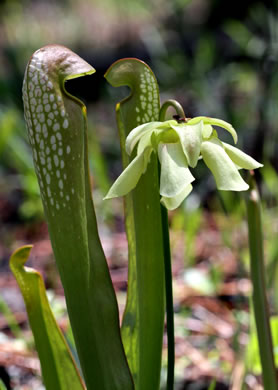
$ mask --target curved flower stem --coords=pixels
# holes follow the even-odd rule
[[[172,282],[171,254],[170,249],[169,231],[168,220],[168,216],[167,209],[161,205],[162,228],[163,230],[163,241],[165,277],[166,301],[167,336],[168,349],[167,380],[167,390],[172,390],[174,387],[174,377],[175,355],[174,323],[173,295]],[[170,107],[176,108],[177,114],[182,118],[186,118],[182,107],[177,101],[171,99],[166,101],[161,107],[159,117],[160,122],[165,120],[166,111]]]
[[[160,110],[159,117],[159,121],[165,121],[165,118],[166,112],[169,107],[173,107],[176,111],[179,117],[185,119],[186,119],[183,108],[182,107],[180,103],[175,100],[171,99],[165,101],[161,107]]]
[[[253,177],[249,179],[250,188],[247,201],[248,232],[249,236],[250,264],[250,269],[253,288],[253,294],[252,298],[253,302],[255,319],[262,369],[262,373],[264,388],[268,390],[277,390],[277,383],[273,352],[273,346],[270,325],[269,307],[267,301],[265,282],[265,274],[263,252],[263,240],[261,216],[261,206],[259,194]]]

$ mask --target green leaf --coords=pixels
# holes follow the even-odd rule
[[[142,175],[135,189],[125,197],[126,228],[129,246],[129,267],[127,303],[123,320],[122,329],[123,340],[129,364],[131,368],[137,390],[158,390],[160,381],[161,359],[165,309],[164,298],[164,281],[163,238],[161,220],[157,158],[153,152],[146,173]],[[116,87],[128,85],[131,89],[131,94],[116,106],[117,121],[119,129],[123,163],[124,168],[129,164],[130,160],[125,150],[125,141],[130,131],[145,122],[158,121],[160,105],[157,82],[150,68],[144,63],[136,59],[125,59],[116,62],[110,67],[105,76],[110,84]]]
[[[175,144],[159,144],[158,152],[161,165],[160,188],[160,194],[168,198],[173,197],[181,193],[189,184],[195,180],[190,171],[180,143]]]
[[[41,364],[42,374],[46,389],[51,390],[85,389],[84,385],[64,337],[54,318],[46,295],[44,283],[40,273],[28,267],[23,267],[28,259],[32,246],[23,246],[13,253],[10,260],[10,267],[17,281],[24,299],[30,324],[34,337]]]
[[[1,379],[0,380],[0,390],[7,390],[7,388]]]
[[[258,162],[250,156],[238,149],[233,146],[223,142],[224,143],[222,143],[226,152],[230,158],[238,167],[250,170],[258,168],[264,166]]]
[[[14,314],[11,310],[9,306],[1,295],[0,296],[0,311],[1,315],[5,318],[7,324],[14,338],[23,338],[22,332],[19,325],[17,320]]]
[[[94,73],[94,69],[82,59],[67,48],[57,45],[49,45],[34,53],[26,69],[23,88],[24,108],[34,160],[35,169],[37,174],[50,236],[55,257],[63,285],[72,329],[82,369],[88,389],[114,390],[133,389],[133,382],[127,363],[120,335],[118,307],[107,264],[99,238],[91,191],[88,167],[86,108],[81,101],[67,92],[65,88],[65,81],[71,79]]]
[[[208,390],[215,390],[216,386],[216,379],[213,379],[210,383]]]
[[[142,153],[135,157],[113,184],[109,191],[104,199],[109,199],[115,197],[123,196],[135,188],[142,174],[145,172],[150,156],[152,150],[151,147],[147,147]]]
[[[208,167],[212,172],[216,181],[217,188],[220,190],[233,191],[244,191],[249,188],[248,184],[243,180],[234,164],[223,148],[222,144],[217,138],[213,138],[210,140],[202,142],[201,153],[203,157],[204,161]]]
[[[189,166],[194,168],[197,164],[200,153],[202,138],[203,121],[199,121],[199,122],[192,126],[187,124],[171,125],[172,128],[176,131],[179,136],[181,144]]]

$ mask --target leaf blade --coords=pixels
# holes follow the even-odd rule
[[[43,281],[41,276],[37,271],[23,266],[28,259],[32,246],[24,246],[15,251],[10,258],[10,267],[17,281],[23,296],[25,303],[31,328],[35,339],[36,346],[40,359],[43,378],[47,389],[65,390],[69,388],[80,389],[85,389],[85,387],[63,335],[55,320],[48,302]]]

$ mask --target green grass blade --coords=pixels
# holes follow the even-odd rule
[[[0,380],[0,390],[7,390],[7,388],[1,379]]]
[[[44,383],[47,390],[65,390],[72,389],[77,390],[86,389],[80,376],[64,337],[54,318],[46,295],[45,288],[41,275],[33,269],[24,266],[29,256],[32,246],[23,246],[13,253],[10,260],[10,267],[17,281],[24,299],[30,324],[34,337],[37,350],[39,355]]]
[[[63,285],[72,329],[86,384],[89,390],[133,390],[133,383],[122,344],[120,332],[118,307],[106,260],[99,238],[89,179],[86,108],[81,101],[67,92],[65,88],[65,81],[94,73],[94,69],[78,56],[63,46],[49,45],[35,52],[27,66],[23,90],[25,113],[33,155],[50,236],[55,257]]]
[[[249,235],[250,266],[251,278],[253,286],[253,296],[252,296],[257,333],[262,367],[262,373],[264,388],[270,390],[278,390],[274,360],[273,349],[273,345],[270,327],[269,311],[266,293],[265,274],[263,250],[263,240],[261,214],[261,205],[259,193],[253,177],[251,177],[250,183],[250,188],[248,193],[247,206],[248,229]]]
[[[208,390],[215,390],[216,386],[216,381],[217,380],[213,379],[210,384]]]
[[[146,172],[141,178],[135,189],[125,199],[126,228],[129,245],[129,268],[127,305],[124,316],[122,328],[123,340],[128,359],[134,378],[137,390],[159,390],[161,363],[162,343],[165,311],[164,280],[163,238],[159,194],[159,187],[157,157],[153,154]],[[114,87],[129,86],[132,94],[116,105],[117,124],[119,129],[122,154],[123,166],[126,167],[130,160],[125,151],[125,140],[131,130],[142,123],[158,120],[160,103],[157,82],[150,68],[144,63],[136,59],[125,59],[116,62],[110,67],[105,76],[109,83]]]
[[[15,338],[20,338],[22,337],[22,333],[19,325],[14,315],[9,306],[5,301],[3,297],[0,294],[0,312],[4,317],[6,321],[8,326],[9,326],[10,330]]]

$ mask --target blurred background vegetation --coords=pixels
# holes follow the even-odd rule
[[[126,57],[136,57],[148,63],[158,79],[162,102],[169,98],[177,99],[183,106],[187,117],[202,115],[221,118],[233,124],[239,135],[239,147],[264,164],[257,177],[263,198],[268,280],[273,315],[278,311],[278,296],[276,291],[278,244],[276,237],[278,226],[277,210],[278,188],[278,13],[278,2],[248,0],[237,3],[218,0],[81,0],[21,0],[0,1],[0,277],[6,274],[10,252],[21,243],[35,242],[46,235],[41,204],[23,117],[21,90],[25,67],[29,58],[35,50],[49,43],[57,43],[69,47],[95,67],[96,74],[80,82],[71,81],[67,88],[80,96],[88,105],[90,158],[94,198],[103,235],[123,231],[121,200],[102,202],[103,197],[112,182],[121,171],[120,152],[114,113],[115,103],[129,92],[125,89],[112,89],[103,78],[104,73],[115,60]],[[221,284],[225,278],[245,278],[248,270],[248,255],[246,243],[245,210],[241,194],[217,193],[212,175],[199,163],[193,175],[197,178],[193,193],[178,211],[170,215],[174,252],[176,247],[179,254],[179,234],[185,242],[183,263],[189,269],[181,271],[183,283],[188,286],[199,285],[201,290],[197,293],[221,296]],[[217,231],[222,250],[229,250],[227,262],[224,252],[219,255],[198,252],[197,242],[201,234],[202,248],[209,248],[208,236]],[[232,343],[235,350],[240,350],[239,329],[247,325],[246,312],[241,308],[233,313],[235,320]],[[236,268],[229,273],[227,269],[231,252],[236,258]],[[229,377],[233,364],[224,363],[223,376]],[[237,291],[226,295],[237,299],[243,296]],[[120,255],[111,262],[115,268],[122,260]],[[178,332],[183,337],[189,334],[182,325]],[[256,357],[254,340],[249,359]],[[180,310],[187,316],[192,314],[192,308]],[[254,367],[259,365],[258,359],[250,365],[256,374]],[[199,271],[191,267],[201,263]],[[215,366],[215,356],[212,352],[211,359]],[[278,332],[278,320],[274,324]],[[181,305],[178,301],[177,314]],[[53,288],[50,276],[49,285]]]
[[[9,204],[17,215],[12,216],[23,220],[41,216],[41,206],[38,197],[38,189],[34,176],[29,146],[26,142],[22,111],[21,88],[25,67],[30,55],[41,46],[51,43],[63,44],[82,56],[96,68],[97,73],[89,79],[71,83],[70,89],[80,95],[87,102],[90,122],[90,135],[92,146],[92,164],[96,188],[105,193],[111,180],[120,172],[119,151],[113,109],[121,94],[118,90],[114,90],[103,80],[103,74],[115,60],[125,57],[137,57],[147,62],[153,70],[159,82],[162,101],[168,98],[176,98],[183,106],[188,117],[203,115],[222,118],[232,123],[240,135],[240,147],[259,160],[269,163],[274,167],[278,165],[276,140],[278,136],[276,129],[278,114],[276,104],[278,92],[276,86],[277,80],[278,22],[275,5],[257,1],[245,1],[237,7],[219,1],[193,0],[174,0],[168,3],[164,0],[122,1],[108,0],[104,2],[100,0],[26,1],[9,0],[0,4],[0,179],[1,196],[5,195],[8,203],[1,207],[4,216],[9,213]],[[203,201],[216,186],[208,174],[195,194]],[[206,173],[201,171],[198,176],[203,178]],[[100,160],[102,152],[105,162]]]
[[[278,114],[276,109],[277,91],[276,84],[277,80],[278,21],[274,5],[258,1],[246,1],[240,6],[227,5],[220,1],[190,0],[174,0],[168,3],[164,0],[136,1],[93,0],[63,1],[23,1],[9,0],[0,4],[0,156],[1,168],[0,175],[1,193],[9,195],[3,211],[7,215],[10,203],[17,203],[15,218],[25,219],[41,216],[37,185],[34,179],[30,150],[26,140],[22,111],[21,86],[26,64],[31,54],[40,47],[49,43],[63,44],[82,56],[96,68],[97,73],[89,79],[71,83],[70,89],[81,96],[87,102],[91,128],[90,135],[92,146],[92,163],[96,188],[105,193],[111,179],[120,172],[119,153],[113,108],[122,93],[109,87],[102,76],[115,60],[125,57],[137,57],[147,62],[153,70],[159,82],[162,101],[168,98],[176,98],[183,106],[188,117],[203,115],[219,117],[232,123],[240,135],[240,146],[254,157],[277,167],[276,125]],[[209,192],[214,190],[214,184],[209,175],[202,182],[196,196],[206,201]],[[102,153],[105,161],[100,161]],[[207,175],[204,171],[199,176]]]

